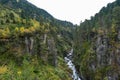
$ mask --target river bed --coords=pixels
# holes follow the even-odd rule
[[[71,49],[71,50],[65,58],[64,57],[66,64],[67,62],[68,67],[72,70],[73,74],[72,75],[73,80],[81,80],[78,75],[76,70],[75,66],[72,61],[73,51],[73,49]]]

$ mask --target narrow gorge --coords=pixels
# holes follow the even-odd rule
[[[120,0],[117,0],[111,3],[109,3],[104,7],[97,13],[88,20],[87,19],[79,25],[75,25],[71,22],[59,20],[55,18],[50,14],[46,11],[42,9],[37,7],[31,3],[27,0],[0,0],[0,56],[0,80],[120,80],[120,24]]]
[[[73,54],[73,49],[71,49],[65,58],[64,57],[66,64],[67,62],[68,67],[72,70],[72,76],[73,80],[81,80],[79,77],[78,72],[76,70],[75,65],[74,65],[72,60]]]

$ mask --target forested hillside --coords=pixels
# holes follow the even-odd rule
[[[26,0],[0,0],[0,80],[65,80],[63,79],[71,80],[71,70],[68,69],[63,59],[64,55],[66,55],[68,51],[72,48],[73,40],[72,32],[74,27],[72,23],[65,21],[58,20],[53,17],[43,9],[40,9],[30,3]]]
[[[74,36],[75,45],[74,50],[75,48],[74,61],[74,62],[78,71],[79,71],[80,75],[83,80],[120,80],[120,43],[120,0],[116,0],[115,2],[111,3],[110,3],[105,7],[102,8],[99,13],[98,13],[89,20],[85,20],[85,22],[83,22],[77,27],[75,31],[76,33]]]
[[[0,0],[0,80],[72,80],[72,71],[68,67],[65,62],[69,63],[69,67],[73,68],[73,78],[77,76],[76,80],[80,80],[77,73],[79,73],[81,80],[120,80],[120,24],[120,0],[116,0],[115,2],[111,3],[104,7],[89,20],[86,19],[85,21],[80,23],[80,25],[74,25],[70,22],[64,21],[59,20],[55,18],[46,11],[35,6],[26,0]],[[75,68],[74,66],[75,63]]]

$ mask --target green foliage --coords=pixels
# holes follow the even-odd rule
[[[119,18],[120,12],[120,7],[118,6],[119,7],[115,7],[113,10],[113,18],[116,24],[120,24],[120,16]]]
[[[0,80],[62,80],[66,79],[67,80],[71,80],[71,72],[67,67],[63,59],[58,56],[62,56],[72,47],[73,41],[73,36],[72,32],[73,28],[73,24],[69,22],[63,21],[58,20],[53,18],[50,14],[43,10],[36,7],[25,0],[0,0],[0,11],[1,9],[0,18]],[[48,38],[49,40],[52,36],[54,39],[54,43],[55,43],[54,47],[57,48],[58,55],[55,57],[58,57],[58,67],[55,67],[51,66],[51,62],[52,62],[54,57],[53,52],[52,56],[48,55],[51,53],[47,50],[49,49],[48,42]],[[32,52],[32,55],[26,55],[28,54],[26,46],[27,44],[29,48],[31,51],[31,46],[34,48]],[[34,45],[29,45],[32,44],[31,36],[33,39],[33,44]],[[45,41],[45,34],[47,35]]]
[[[15,59],[15,57],[12,58],[14,59],[10,59],[12,56],[11,57],[7,54],[11,54],[9,53],[5,53],[4,55],[0,56],[1,58],[0,63],[3,59],[4,60],[2,65],[1,63],[0,66],[0,79],[3,80],[25,80],[27,79],[32,80],[36,79],[39,80],[43,79],[41,80],[64,80],[62,79],[72,80],[69,78],[69,74],[70,74],[67,70],[67,66],[65,66],[64,62],[60,57],[59,62],[59,66],[56,68],[52,67],[54,66],[47,65],[43,65],[42,61],[41,63],[41,58],[40,60],[36,54],[35,56],[27,55],[21,56]],[[8,57],[9,56],[9,58],[6,58],[4,57]],[[12,54],[14,55],[15,54],[11,53]],[[9,62],[6,62],[7,61]]]
[[[77,26],[76,30],[73,32],[75,32],[74,41],[74,49],[75,47],[74,56],[74,60],[76,67],[77,65],[78,71],[79,71],[81,76],[83,76],[83,79],[90,80],[108,80],[108,75],[111,71],[112,74],[113,72],[117,74],[118,76],[120,68],[116,68],[119,70],[117,71],[113,71],[117,69],[112,68],[114,67],[112,66],[117,67],[119,66],[119,61],[115,60],[112,60],[111,64],[108,63],[108,60],[111,59],[110,55],[116,59],[118,58],[117,49],[119,49],[120,43],[118,38],[120,33],[119,34],[120,26],[120,1],[118,0],[114,1],[116,2],[110,3],[105,7],[102,8],[98,14],[97,12],[93,18],[92,16],[90,20],[86,20],[79,25],[81,26]],[[100,45],[104,45],[106,50],[106,51],[100,54],[99,52],[103,50],[98,51]],[[102,60],[107,61],[103,63],[103,64],[104,65],[100,64]],[[102,58],[105,57],[105,58],[100,60],[100,63],[98,57]],[[91,65],[93,65],[94,69],[91,68]],[[103,54],[105,55],[102,55]]]

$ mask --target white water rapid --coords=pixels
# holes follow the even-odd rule
[[[71,50],[67,56],[67,57],[64,58],[66,63],[67,63],[68,67],[73,71],[73,75],[72,76],[73,80],[81,80],[78,75],[74,64],[73,65],[71,58],[72,60],[73,50],[72,48]]]

